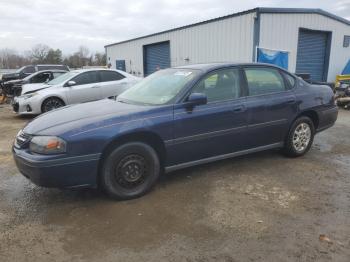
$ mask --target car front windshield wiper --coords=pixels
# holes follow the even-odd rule
[[[116,101],[117,101],[122,103],[134,105],[149,106],[156,106],[153,104],[148,103],[144,103],[136,101],[135,101],[124,99],[118,98],[117,96]]]

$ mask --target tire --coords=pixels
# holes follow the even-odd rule
[[[130,142],[117,147],[108,154],[103,162],[100,177],[100,183],[104,191],[112,198],[120,200],[125,200],[139,197],[147,193],[155,185],[160,173],[160,163],[159,158],[155,150],[149,145],[139,142]]]
[[[287,156],[292,157],[298,157],[303,155],[308,152],[313,142],[314,137],[315,133],[315,128],[312,120],[309,117],[303,116],[295,120],[291,126],[291,127],[285,142],[284,152]]]
[[[60,98],[54,97],[50,97],[46,99],[45,99],[43,103],[42,104],[41,109],[42,113],[45,113],[52,110],[65,106],[65,104]]]

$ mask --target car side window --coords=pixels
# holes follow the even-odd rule
[[[208,74],[196,85],[192,91],[192,93],[203,93],[207,95],[208,102],[227,100],[237,98],[241,96],[240,87],[240,77],[239,70],[235,68],[231,68],[229,69],[225,69],[216,71]]]
[[[111,71],[101,71],[99,72],[100,74],[101,82],[116,81],[120,80],[126,77],[121,74],[117,72]]]
[[[44,70],[48,70],[51,68],[47,66],[37,66],[37,70],[40,71]]]
[[[295,82],[296,82],[295,78],[289,74],[284,72],[281,73],[284,75],[284,76],[288,84],[290,89],[291,89],[295,86]]]
[[[94,83],[98,82],[98,80],[97,73],[93,71],[91,72],[86,72],[79,75],[71,80],[76,82],[76,85],[82,85]]]
[[[23,73],[26,73],[31,74],[35,72],[35,67],[33,66],[28,66],[23,69]]]
[[[50,80],[51,78],[51,74],[48,72],[44,72],[46,73],[41,73],[36,75],[31,78],[30,82],[33,83],[42,83],[46,81],[46,80]]]
[[[266,94],[284,91],[287,90],[282,76],[277,69],[269,68],[246,68],[244,69],[248,85],[249,94],[250,96]]]

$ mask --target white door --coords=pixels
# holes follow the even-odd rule
[[[93,101],[101,99],[103,97],[101,85],[98,81],[98,76],[96,71],[85,72],[80,74],[69,81],[73,81],[77,84],[65,87],[67,91],[66,92],[67,97],[69,104],[73,104],[77,103]]]
[[[103,70],[104,71],[99,71],[100,75],[100,79],[102,88],[103,97],[107,97],[116,96],[118,95],[128,88],[130,83],[130,80],[121,74],[117,72],[113,71]]]

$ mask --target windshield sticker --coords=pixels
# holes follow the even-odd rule
[[[174,75],[179,76],[185,76],[186,77],[192,74],[192,72],[188,71],[178,71],[174,73]]]

